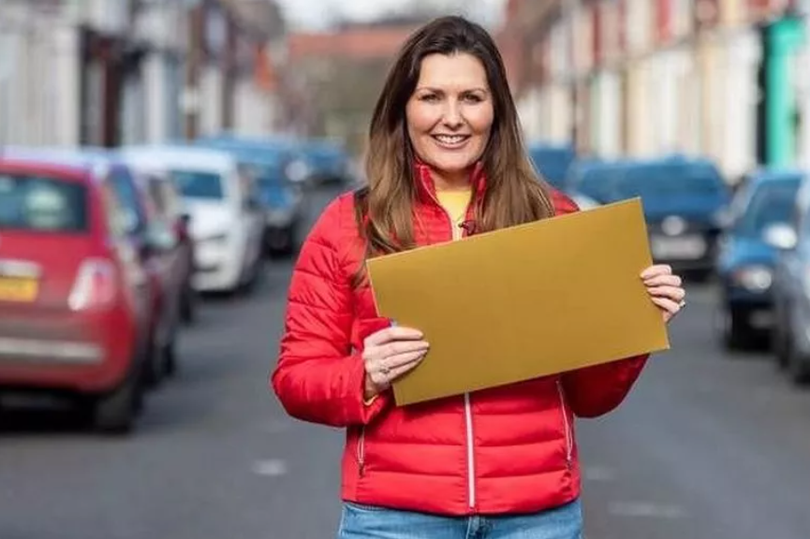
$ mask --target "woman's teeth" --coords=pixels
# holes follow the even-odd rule
[[[446,144],[458,144],[462,142],[469,137],[465,135],[436,135],[433,137],[441,143]]]

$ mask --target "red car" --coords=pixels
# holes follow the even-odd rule
[[[47,392],[74,397],[90,415],[100,431],[129,432],[139,412],[143,393],[143,367],[148,347],[152,289],[139,252],[144,246],[135,241],[128,228],[136,217],[130,204],[121,196],[121,184],[135,185],[127,166],[110,161],[82,156],[51,158],[0,154],[0,392]]]

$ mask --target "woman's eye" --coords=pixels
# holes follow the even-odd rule
[[[421,97],[422,102],[423,101],[430,102],[434,102],[438,100],[440,98],[435,94],[426,94]]]
[[[473,103],[478,103],[482,101],[481,97],[475,94],[466,94],[463,99],[468,102]]]

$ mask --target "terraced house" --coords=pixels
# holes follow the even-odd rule
[[[658,155],[671,152],[687,152],[715,157],[731,181],[759,164],[806,164],[810,158],[810,131],[807,120],[810,107],[810,59],[806,42],[808,2],[799,0],[552,0],[544,2],[510,0],[505,31],[524,53],[514,67],[521,109],[528,137],[554,141],[573,141],[582,153],[606,157]]]
[[[243,0],[1,0],[0,5],[0,144],[76,146],[80,145],[103,146],[145,142],[158,142],[227,129],[239,132],[254,133],[272,130],[279,106],[269,51],[274,39],[283,32],[280,14],[271,1]]]

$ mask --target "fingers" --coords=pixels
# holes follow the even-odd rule
[[[427,350],[422,350],[397,355],[378,360],[370,361],[365,364],[366,371],[371,378],[373,383],[380,388],[385,388],[394,380],[416,367],[425,357]]]
[[[672,266],[664,264],[662,265],[654,265],[647,268],[641,273],[641,278],[645,280],[656,277],[660,275],[672,274]]]
[[[399,378],[405,374],[409,372],[418,366],[424,358],[426,356],[423,354],[416,359],[407,363],[402,364],[396,368],[390,370],[389,374],[387,376],[387,380],[389,383]]]
[[[652,286],[663,286],[680,287],[682,284],[682,280],[680,276],[671,274],[661,274],[648,278],[644,279],[644,284],[649,287]]]
[[[650,287],[647,289],[649,294],[654,297],[658,297],[670,299],[679,304],[686,297],[686,292],[683,288],[671,286],[659,286],[657,287]]]
[[[370,369],[375,367],[383,372],[392,370],[406,364],[419,360],[426,355],[428,349],[424,349],[385,357],[370,362]]]
[[[677,302],[671,299],[662,297],[652,297],[651,300],[663,311],[671,317],[678,313],[681,309],[681,305]]]
[[[400,354],[418,351],[423,351],[429,349],[429,344],[425,341],[418,340],[414,341],[396,341],[381,345],[382,346],[372,347],[370,354],[378,358],[388,358]]]
[[[423,340],[421,332],[409,328],[393,327],[378,332],[366,339],[366,347],[363,353],[363,359],[365,363],[365,369],[373,384],[379,389],[386,389],[393,380],[414,368],[425,356],[429,348],[429,344]],[[402,335],[405,339],[399,339]]]
[[[641,277],[653,302],[663,311],[665,321],[669,321],[673,317],[682,309],[685,304],[686,291],[682,286],[682,278],[673,274],[671,266],[667,265],[655,265],[646,269],[641,273]]]
[[[400,340],[421,340],[423,336],[422,332],[412,328],[397,326],[392,326],[376,332],[369,336],[365,340],[365,347],[378,346],[391,341]]]

